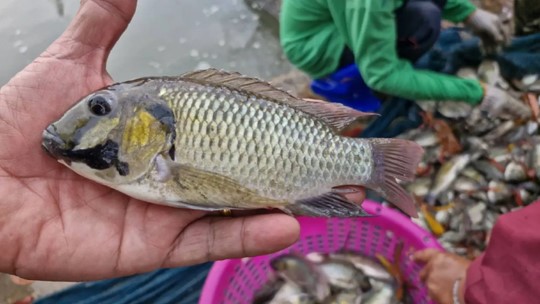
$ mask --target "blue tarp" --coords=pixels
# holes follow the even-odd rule
[[[204,263],[196,266],[158,270],[148,273],[113,279],[78,284],[45,298],[35,301],[36,304],[148,304],[197,304],[205,280],[213,263]]]
[[[197,303],[203,284],[212,263],[207,263],[190,267],[157,270],[149,273],[102,281],[79,284],[51,296],[38,300],[35,304],[141,304],[145,303],[162,304],[193,304]],[[464,40],[460,34],[461,29],[454,28],[443,31],[435,47],[416,63],[417,68],[422,68],[452,74],[464,66],[477,66],[483,58],[479,49],[479,40],[475,38]],[[501,67],[501,73],[507,77],[519,77],[532,73],[540,73],[540,34],[535,34],[514,39],[510,47],[506,49],[504,53],[495,57]],[[413,128],[420,123],[419,116],[419,109],[414,102],[406,100],[396,100],[387,103],[379,112],[383,115],[378,119],[363,132],[363,137],[372,137],[376,136],[393,137],[406,129]]]

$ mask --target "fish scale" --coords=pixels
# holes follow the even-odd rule
[[[359,152],[366,151],[366,143],[334,136],[328,127],[309,119],[305,114],[284,106],[271,106],[264,99],[244,96],[231,90],[190,84],[182,87],[165,87],[162,96],[175,111],[175,115],[178,122],[175,160],[180,163],[197,164],[199,169],[214,172],[232,177],[243,185],[258,188],[261,195],[281,199],[293,197],[300,199],[325,193],[330,188],[344,182],[355,180],[364,173],[368,177],[371,164],[371,154]],[[271,129],[274,133],[265,133]],[[305,133],[298,130],[310,130]]]

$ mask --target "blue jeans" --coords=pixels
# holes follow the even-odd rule
[[[396,45],[399,58],[406,59],[414,63],[424,54],[431,49],[437,40],[441,30],[440,25],[442,18],[442,11],[447,0],[405,0],[404,4],[395,11],[396,15],[397,38]],[[355,63],[354,56],[349,48],[345,47],[341,57],[338,69],[340,69]]]

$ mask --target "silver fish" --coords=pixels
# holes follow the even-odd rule
[[[278,208],[290,214],[329,217],[355,217],[368,215],[361,207],[346,199],[339,188],[344,185],[358,185],[374,190],[410,216],[417,216],[417,211],[413,199],[396,181],[411,181],[424,150],[415,142],[399,139],[366,139],[341,136],[339,131],[358,119],[369,115],[338,104],[315,100],[299,99],[260,80],[228,72],[209,69],[184,74],[178,77],[158,77],[138,79],[109,86],[84,97],[57,121],[48,126],[44,132],[42,145],[49,154],[80,175],[147,202],[185,208],[205,210]]]
[[[458,177],[454,183],[454,190],[458,191],[459,192],[470,192],[479,190],[481,186],[479,183],[472,179],[467,177],[461,176],[459,177]]]
[[[278,277],[276,278],[272,278],[265,284],[261,288],[256,291],[250,304],[268,304],[276,295],[282,288],[286,283],[282,278]]]
[[[488,158],[495,161],[499,163],[503,163],[508,161],[511,159],[511,155],[506,147],[491,147],[489,150],[488,154]]]
[[[470,115],[472,108],[473,107],[469,104],[464,102],[443,102],[438,106],[437,110],[445,117],[453,119],[464,118]]]
[[[361,292],[355,291],[343,291],[345,292],[340,292],[334,297],[330,300],[324,303],[325,304],[362,304],[363,302],[363,296]]]
[[[364,295],[364,299],[363,304],[397,304],[398,302],[396,295],[396,290],[391,285],[385,284],[381,284],[380,286],[378,285],[369,292]]]
[[[516,162],[512,161],[507,165],[505,169],[504,176],[505,180],[509,182],[518,182],[525,181],[527,178],[527,174],[525,169],[523,165],[519,164]]]
[[[487,185],[487,181],[483,175],[477,170],[469,166],[462,171],[461,174],[462,175],[473,180],[477,183],[483,186],[483,185]]]
[[[454,181],[458,174],[466,167],[473,157],[469,154],[461,154],[455,156],[449,161],[444,164],[439,170],[436,175],[433,187],[427,197],[427,201],[431,204],[435,203],[434,202],[440,194],[448,189]]]
[[[428,194],[431,186],[432,182],[431,178],[427,177],[425,178],[419,178],[414,181],[406,186],[406,189],[413,194],[420,197],[423,197]]]
[[[458,231],[450,230],[442,234],[438,241],[443,242],[453,243],[457,243],[461,242],[465,239],[466,235],[465,231],[461,230]]]
[[[343,260],[329,260],[317,265],[321,271],[328,279],[328,281],[332,287],[342,290],[356,290],[360,289],[364,291],[371,289],[371,284],[368,277],[366,275],[361,269],[356,268],[354,264],[349,261]]]
[[[512,120],[508,120],[501,124],[497,127],[484,136],[483,138],[488,141],[492,141],[498,139],[506,134],[512,130],[515,126],[515,122]]]
[[[536,174],[536,178],[540,180],[540,139],[536,138],[534,140],[534,145],[530,155],[530,160],[529,167],[533,169]]]
[[[449,210],[440,210],[442,211],[437,211],[435,214],[435,218],[442,226],[448,225],[449,222],[451,217],[451,211]]]
[[[502,182],[496,181],[490,181],[488,185],[489,190],[488,190],[487,194],[489,202],[494,204],[497,203],[501,203],[511,198],[512,194],[511,190],[507,184]]]
[[[425,148],[427,147],[431,147],[437,145],[439,142],[439,140],[435,133],[430,131],[427,131],[419,133],[411,139],[414,141],[421,146]]]
[[[468,150],[475,151],[488,152],[490,147],[489,146],[484,140],[478,137],[472,136],[465,138],[465,143],[467,147]]]
[[[484,218],[486,209],[487,209],[487,205],[484,203],[478,203],[478,204],[471,206],[467,209],[467,214],[471,222],[472,228],[474,230],[480,230],[481,225]]]
[[[499,83],[501,81],[500,70],[498,63],[494,60],[483,60],[479,66],[478,68],[478,72],[477,72],[480,80],[490,85],[495,85]]]
[[[327,277],[312,263],[303,257],[297,254],[286,254],[270,260],[270,265],[287,283],[292,283],[300,289],[303,293],[307,293],[312,296],[318,301],[322,301],[330,295],[330,286]]]
[[[479,171],[487,177],[487,179],[492,180],[500,180],[504,179],[504,174],[491,163],[489,161],[483,160],[479,160],[472,163],[472,164],[475,169]]]
[[[292,283],[285,283],[277,292],[273,298],[267,304],[316,304],[316,301],[308,294],[300,289],[299,287]]]
[[[333,254],[330,254],[329,257],[334,260],[338,260],[345,261],[352,263],[357,269],[359,269],[368,277],[383,281],[390,281],[394,280],[393,276],[378,262],[368,257],[362,255],[351,253],[337,253]]]

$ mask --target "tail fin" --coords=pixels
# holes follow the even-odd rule
[[[373,152],[374,166],[373,174],[370,182],[366,186],[376,191],[386,199],[411,217],[417,217],[417,209],[413,197],[404,190],[398,183],[396,179],[407,182],[414,180],[416,169],[423,155],[424,151],[422,147],[415,142],[402,139],[391,138],[393,139],[373,138],[375,139],[368,139],[371,143]]]

